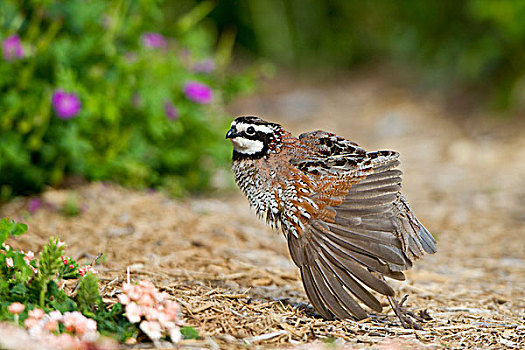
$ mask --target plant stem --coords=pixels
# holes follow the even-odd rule
[[[40,291],[40,307],[44,309],[45,295],[47,291],[47,283],[45,283],[42,285],[42,289]]]

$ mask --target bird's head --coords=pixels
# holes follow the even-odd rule
[[[278,151],[281,140],[282,132],[282,127],[278,124],[266,121],[254,116],[242,116],[236,118],[231,124],[230,129],[226,135],[226,138],[230,139],[233,145],[233,159],[257,159]]]

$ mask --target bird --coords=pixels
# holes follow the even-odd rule
[[[298,266],[306,295],[314,308],[324,319],[366,319],[370,311],[382,312],[382,305],[374,293],[387,297],[395,313],[404,327],[420,328],[409,317],[395,297],[395,292],[384,277],[404,281],[404,271],[412,267],[414,261],[426,254],[437,253],[436,240],[414,215],[401,191],[402,173],[399,169],[399,153],[391,150],[367,151],[357,144],[333,133],[319,130],[304,133],[296,137],[277,123],[266,121],[256,116],[239,116],[233,120],[226,135],[233,145],[232,168],[237,185],[247,198],[257,215],[274,228],[281,230],[287,242],[292,261]]]

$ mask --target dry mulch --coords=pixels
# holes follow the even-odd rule
[[[433,97],[414,97],[403,90],[385,85],[380,78],[356,77],[349,82],[337,82],[330,85],[290,85],[285,82],[257,96],[239,102],[230,109],[236,114],[255,113],[286,125],[294,132],[323,128],[350,138],[367,148],[391,148],[401,152],[405,192],[415,212],[437,238],[439,253],[419,261],[409,273],[405,282],[392,282],[401,296],[408,294],[407,308],[428,319],[419,331],[402,328],[384,299],[384,312],[362,321],[325,321],[318,317],[307,301],[296,269],[289,257],[284,239],[256,219],[244,198],[235,190],[210,198],[192,198],[180,201],[169,199],[159,193],[134,191],[109,184],[94,183],[74,188],[84,212],[70,219],[57,211],[68,195],[68,190],[48,190],[43,196],[46,206],[33,215],[26,213],[27,198],[17,199],[0,208],[0,214],[22,219],[30,225],[30,233],[9,242],[16,247],[38,251],[52,234],[68,243],[68,255],[90,261],[99,251],[104,253],[99,269],[106,299],[113,301],[129,267],[131,280],[150,279],[181,303],[186,323],[196,328],[203,339],[183,342],[183,347],[219,349],[252,346],[268,348],[284,345],[302,348],[322,348],[325,340],[346,348],[406,349],[435,348],[525,348],[525,142],[525,127],[517,120],[504,122],[486,118],[457,120],[449,117]],[[316,341],[306,347],[299,345]]]

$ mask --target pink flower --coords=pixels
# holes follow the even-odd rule
[[[87,318],[77,311],[73,312],[67,312],[64,314],[62,322],[66,329],[71,332],[75,331],[74,332],[81,335],[89,331],[91,332],[96,331],[96,322],[93,320]]]
[[[147,32],[147,33],[142,34],[141,39],[142,44],[146,47],[153,48],[163,48],[167,47],[167,43],[165,37],[162,35],[158,33],[151,32]]]
[[[156,309],[152,307],[148,307],[146,308],[145,309],[145,316],[146,320],[151,321],[155,321],[159,320],[159,318],[160,312]]]
[[[30,265],[30,263],[34,258],[34,252],[30,251],[29,252],[25,254],[24,258],[23,258],[27,265]]]
[[[45,314],[44,310],[37,308],[34,309],[29,311],[28,313],[29,317],[34,318],[38,320],[44,317],[45,315]]]
[[[141,320],[142,312],[142,308],[135,303],[133,302],[126,305],[126,316],[131,323],[136,323],[140,321]]]
[[[52,97],[52,105],[54,109],[57,116],[61,119],[66,120],[75,117],[79,112],[82,106],[78,96],[72,93],[70,95],[61,89],[56,89]]]
[[[212,89],[208,86],[199,82],[191,81],[186,83],[183,89],[184,93],[188,99],[197,103],[202,104],[209,104],[213,99],[213,93]]]
[[[140,328],[151,340],[155,342],[163,336],[169,335],[173,342],[178,342],[181,338],[179,326],[182,325],[179,315],[180,311],[180,306],[176,302],[169,300],[169,295],[165,292],[160,292],[153,283],[147,280],[141,280],[136,286],[129,283],[123,283],[122,289],[123,293],[118,296],[120,302],[126,306],[126,316],[131,323],[140,323]]]
[[[122,291],[125,293],[129,293],[130,291],[133,287],[134,286],[130,283],[128,283],[124,282],[122,286]]]
[[[56,320],[51,320],[47,322],[44,327],[47,331],[52,332],[58,330],[58,321]]]
[[[19,36],[15,34],[8,37],[4,40],[2,45],[3,47],[3,56],[6,61],[10,61],[23,58],[24,57],[24,53]]]
[[[79,268],[79,274],[83,277],[89,272],[94,273],[92,274],[97,274],[98,272],[90,265],[86,265],[83,267]]]
[[[2,243],[2,247],[4,248],[6,252],[9,251],[10,251],[10,246],[4,243]]]
[[[154,303],[154,301],[150,294],[143,294],[139,299],[137,302],[140,306],[146,306],[144,307],[152,306]]]
[[[122,305],[126,305],[130,303],[131,300],[130,299],[127,294],[120,294],[116,297],[118,297],[119,301]]]
[[[66,244],[58,239],[55,239],[54,243],[58,246],[56,247],[61,247],[65,245]]]
[[[62,349],[79,349],[80,347],[79,341],[74,337],[72,335],[65,333],[63,333],[57,336],[56,337],[56,345]]]
[[[34,197],[29,200],[29,202],[27,208],[29,212],[29,213],[33,214],[37,212],[40,208],[42,204],[41,200],[37,197]]]
[[[25,305],[18,302],[14,302],[8,307],[8,311],[13,314],[18,314],[22,313],[25,309]]]
[[[163,303],[164,301],[169,299],[169,294],[165,292],[160,292],[162,293],[156,293],[154,294],[154,298],[156,303]]]
[[[160,339],[162,335],[161,332],[161,327],[159,323],[157,322],[148,321],[144,321],[140,323],[140,328],[151,340],[155,341]]]
[[[32,317],[28,317],[24,322],[24,326],[28,329],[35,327],[38,323],[39,325],[39,319]]]
[[[178,317],[180,310],[179,304],[175,302],[170,300],[167,300],[164,304],[164,313],[168,316],[171,321],[173,321]]]
[[[153,292],[153,293],[157,291],[157,289],[151,281],[146,280],[142,280],[138,282],[138,285],[142,287],[149,292]]]
[[[130,298],[131,300],[136,301],[142,296],[142,292],[140,289],[140,287],[131,285],[126,293]]]
[[[12,268],[14,265],[13,259],[11,258],[6,258],[6,264],[8,268]]]
[[[168,101],[164,103],[164,111],[166,115],[169,119],[175,120],[178,119],[179,115],[179,113],[178,111],[171,101]]]

